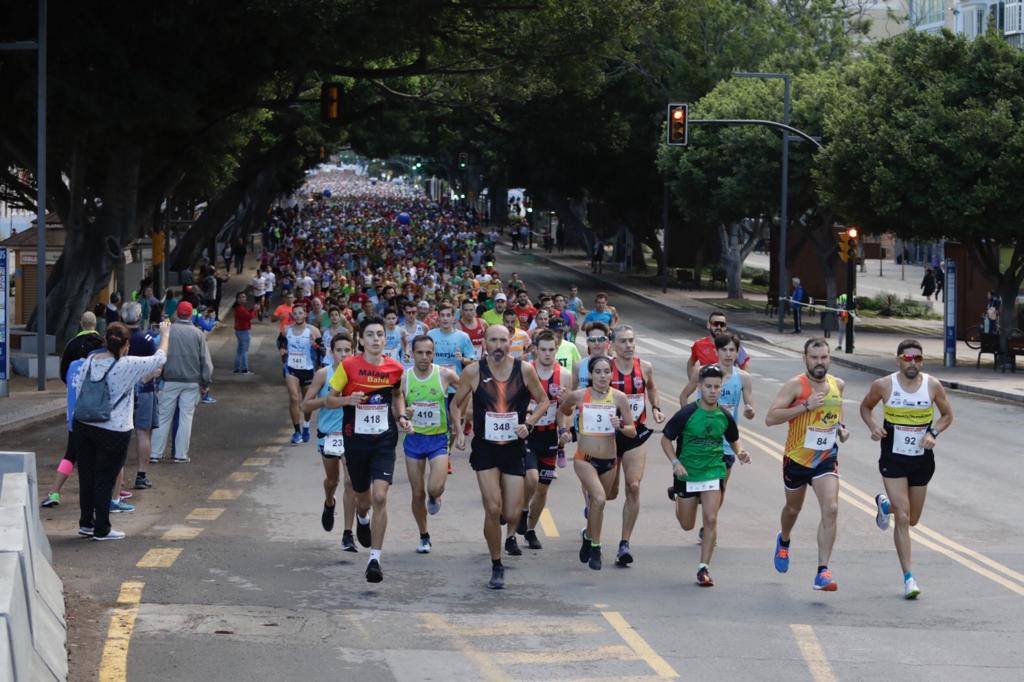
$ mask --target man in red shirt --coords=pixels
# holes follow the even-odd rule
[[[718,311],[709,314],[707,326],[709,335],[699,340],[692,345],[690,358],[687,363],[687,375],[690,380],[694,380],[701,367],[718,363],[718,356],[714,342],[715,337],[728,331],[727,321],[725,313]],[[743,369],[747,369],[750,359],[746,351],[741,349],[735,365]],[[679,401],[684,404],[689,397],[684,388],[684,393]]]
[[[537,309],[532,305],[525,290],[520,289],[517,294],[517,301],[514,310],[518,319],[520,328],[525,330],[529,329],[530,324],[537,313]]]
[[[252,374],[248,367],[248,352],[250,344],[251,326],[254,313],[247,305],[247,297],[245,293],[238,293],[233,309],[234,317],[234,329],[237,341],[236,353],[233,373],[238,374]]]

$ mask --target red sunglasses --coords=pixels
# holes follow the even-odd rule
[[[905,362],[916,362],[923,363],[923,355],[906,354],[902,354],[899,358]]]

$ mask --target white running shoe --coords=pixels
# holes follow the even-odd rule
[[[921,591],[918,586],[915,579],[912,577],[905,581],[905,599],[910,600],[914,600],[920,595]]]
[[[890,523],[890,510],[891,508],[890,501],[884,493],[878,493],[875,498],[877,512],[876,515],[876,525],[883,531],[888,530]]]
[[[125,533],[112,528],[106,536],[93,536],[94,541],[104,541],[121,540],[127,537]]]
[[[430,553],[432,548],[431,542],[429,537],[420,538],[419,544],[416,550],[417,553],[424,554]]]

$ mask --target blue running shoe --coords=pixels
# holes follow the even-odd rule
[[[880,529],[884,531],[888,529],[890,524],[890,516],[891,508],[890,501],[884,493],[879,493],[875,498],[877,512],[876,515],[876,524]]]
[[[781,530],[777,535],[775,552],[774,557],[774,565],[777,571],[781,573],[787,573],[789,566],[789,547],[782,547]]]
[[[301,434],[301,440],[304,444],[310,442],[311,438],[311,433],[309,427],[303,427]]]
[[[295,432],[291,439],[291,445],[297,445],[303,442],[303,438],[300,432]]]
[[[112,500],[110,503],[109,513],[123,513],[132,512],[135,510],[135,506],[124,502],[120,500]]]
[[[813,589],[819,591],[837,591],[837,584],[832,578],[830,571],[826,568],[818,572],[813,585]]]

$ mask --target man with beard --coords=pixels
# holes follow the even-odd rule
[[[715,338],[724,333],[729,333],[725,312],[715,311],[709,315],[707,326],[709,335],[697,341],[693,344],[686,368],[687,377],[690,383],[684,387],[683,392],[680,397],[680,403],[685,405],[697,384],[697,375],[701,367],[719,363],[719,359],[715,345]],[[750,358],[745,349],[740,348],[736,363],[737,367],[744,370],[748,368]]]
[[[953,423],[953,412],[942,383],[921,371],[923,356],[921,344],[912,338],[899,343],[897,350],[898,372],[874,381],[860,406],[860,416],[870,430],[872,439],[881,443],[879,466],[886,492],[876,495],[876,523],[883,531],[889,528],[889,514],[893,512],[895,519],[894,541],[904,576],[905,599],[916,599],[920,592],[911,570],[911,543],[910,528],[917,525],[923,511],[928,484],[935,470],[933,447],[939,435]],[[880,401],[884,404],[884,422],[879,426],[873,417],[873,409]],[[935,407],[939,409],[940,418],[933,423]]]
[[[790,535],[803,505],[808,484],[812,487],[819,502],[821,518],[818,530],[818,566],[813,588],[822,591],[835,591],[838,585],[832,578],[828,566],[836,536],[839,482],[837,440],[844,443],[850,435],[842,419],[843,381],[829,374],[830,355],[828,341],[823,338],[812,338],[805,343],[804,357],[806,372],[786,381],[767,414],[766,425],[771,426],[789,422],[783,465],[783,475],[786,499],[781,515],[781,530],[777,535],[774,562],[776,570],[781,573],[787,572],[789,565]]]

